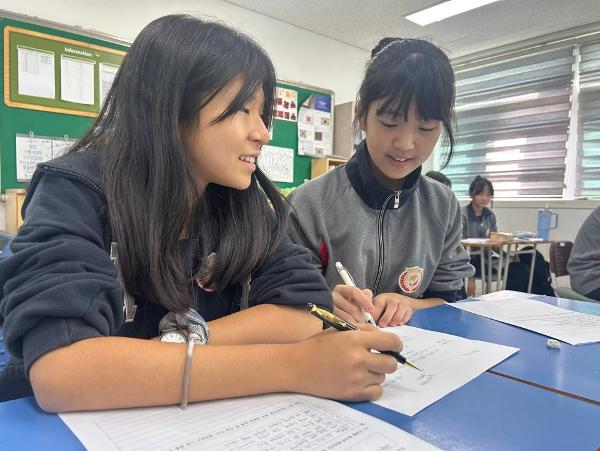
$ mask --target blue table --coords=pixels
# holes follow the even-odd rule
[[[459,389],[451,393],[412,417],[407,416],[371,403],[360,403],[353,406],[359,410],[386,421],[445,450],[584,450],[595,450],[600,444],[600,407],[539,388],[488,373],[484,373]]]
[[[530,383],[562,392],[570,396],[580,397],[595,403],[600,403],[600,343],[573,346],[562,342],[559,350],[546,347],[548,337],[533,332],[444,305],[415,312],[409,324],[417,327],[451,334],[520,348],[519,352],[492,368],[495,372]],[[587,302],[536,296],[538,300],[557,306],[586,313],[600,315],[600,305]]]
[[[600,443],[600,408],[586,403],[545,390],[488,373],[484,373],[464,386],[428,407],[412,418],[370,403],[349,404],[354,408],[392,424],[446,450],[536,450],[595,449]],[[5,450],[21,449],[26,450],[44,449],[81,450],[82,446],[57,415],[42,413],[32,398],[0,403],[0,449]]]

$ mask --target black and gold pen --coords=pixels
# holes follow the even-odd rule
[[[310,313],[317,317],[322,321],[332,327],[340,331],[359,330],[356,326],[338,317],[329,311],[322,309],[311,303],[307,303],[307,308],[310,308]],[[401,364],[405,364],[418,370],[423,371],[412,363],[399,353],[394,351],[379,351],[380,353],[392,356]]]

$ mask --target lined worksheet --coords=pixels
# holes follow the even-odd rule
[[[205,402],[192,404],[184,411],[175,406],[61,414],[62,419],[88,450],[116,451],[153,450],[226,450],[230,451],[243,450],[363,450],[401,451],[406,450],[436,450],[437,448],[402,430],[382,421],[336,402],[308,396],[291,394],[280,394],[249,397],[236,399]]]
[[[494,297],[482,297],[480,301],[461,302],[449,304],[456,308],[495,320],[533,331],[565,342],[574,345],[589,343],[600,342],[600,316],[591,315],[557,307],[534,299],[523,298],[522,293],[515,295],[510,291],[496,292]]]
[[[396,372],[386,376],[383,398],[373,402],[385,407],[407,415],[412,416],[446,395],[462,386],[482,373],[517,352],[517,348],[481,341],[468,339],[443,333],[407,326],[383,328],[382,330],[396,334],[402,339],[404,347],[402,355],[424,371],[419,371],[407,365],[400,365]]]

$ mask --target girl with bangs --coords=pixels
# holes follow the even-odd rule
[[[460,243],[462,232],[460,205],[452,192],[440,183],[421,175],[422,164],[428,159],[443,132],[449,145],[444,167],[452,157],[454,141],[452,129],[455,93],[454,75],[447,56],[432,43],[418,39],[385,38],[374,49],[357,97],[355,125],[367,135],[347,164],[301,186],[289,195],[294,208],[288,232],[292,240],[310,249],[315,264],[323,273],[333,293],[336,314],[349,321],[359,323],[365,321],[361,309],[370,313],[381,327],[406,324],[415,310],[464,298],[463,279],[473,274],[468,255]],[[342,284],[335,266],[340,261],[353,277],[357,288]]]
[[[13,255],[0,262],[0,319],[7,348],[13,357],[0,378],[0,400],[34,394],[42,409],[55,412],[161,405],[275,392],[297,392],[344,400],[366,400],[380,397],[385,373],[393,372],[398,365],[392,356],[371,353],[371,349],[400,351],[402,343],[396,336],[366,328],[349,341],[345,333],[321,333],[323,324],[307,312],[305,303],[310,302],[332,310],[332,295],[321,274],[312,265],[308,252],[286,237],[287,219],[283,198],[256,165],[261,146],[268,141],[276,77],[269,57],[251,39],[226,26],[176,14],[157,19],[143,29],[130,48],[97,119],[87,134],[64,156],[40,165],[31,182],[23,209],[25,221],[11,244]]]

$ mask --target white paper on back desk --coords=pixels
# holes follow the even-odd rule
[[[404,414],[411,416],[465,384],[493,366],[499,363],[518,351],[518,348],[505,346],[407,326],[384,328],[383,331],[395,333],[402,339],[404,346],[402,355],[424,371],[419,371],[406,365],[399,365],[398,371],[386,376],[384,392],[382,398],[373,402],[377,404]]]
[[[506,290],[481,296],[479,301],[462,302],[450,304],[454,307],[482,316],[526,329],[563,341],[572,345],[600,342],[600,316],[591,315],[561,308],[533,299],[526,298],[524,293]]]
[[[61,418],[88,450],[114,451],[151,450],[246,450],[289,450],[294,449],[309,450],[380,450],[391,451],[416,450],[431,451],[437,448],[402,430],[337,402],[302,395],[288,394],[258,396],[190,404],[185,411],[176,406],[60,414]]]

